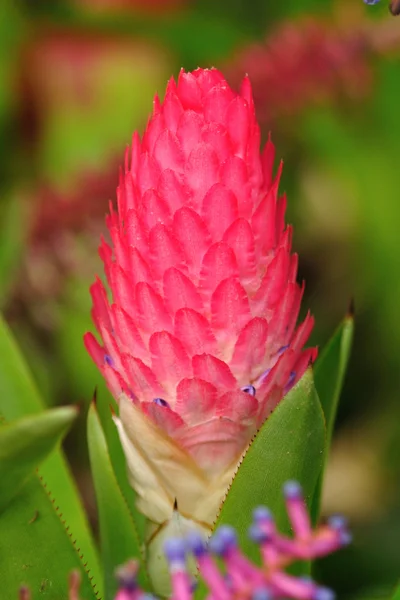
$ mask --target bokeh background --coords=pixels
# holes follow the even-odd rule
[[[109,201],[114,199],[119,166],[133,130],[144,128],[155,91],[162,95],[168,78],[181,68],[220,67],[234,87],[249,72],[264,139],[271,130],[278,154],[285,159],[283,187],[288,193],[289,219],[295,226],[294,248],[300,253],[300,275],[307,280],[304,310],[309,306],[317,318],[313,340],[322,347],[355,298],[356,332],[351,362],[342,399],[324,495],[324,512],[341,511],[350,518],[355,537],[353,547],[318,565],[318,578],[337,589],[340,598],[386,598],[400,575],[400,174],[400,20],[390,16],[386,2],[367,7],[361,0],[106,0],[2,0],[0,11],[0,305],[17,338],[47,404],[82,403],[82,420],[67,440],[67,451],[95,527],[96,515],[87,460],[84,415],[96,385],[100,395],[108,392],[83,348],[82,333],[91,328],[88,286],[101,268],[96,251]]]

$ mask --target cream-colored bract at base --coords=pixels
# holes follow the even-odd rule
[[[148,568],[157,592],[161,594],[165,593],[164,581],[169,582],[168,572],[160,566],[162,551],[162,540],[166,537],[184,535],[190,528],[196,528],[206,536],[210,533],[223,499],[236,471],[241,455],[234,457],[228,469],[222,463],[223,471],[213,470],[212,476],[200,468],[188,453],[155,424],[124,394],[119,398],[120,417],[114,418],[126,459],[129,479],[137,494],[137,508],[152,522],[148,537],[150,543],[147,549],[148,561]],[[214,463],[219,464],[217,455]],[[157,581],[152,578],[157,573]]]

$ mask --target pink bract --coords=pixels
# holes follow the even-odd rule
[[[107,222],[112,244],[101,241],[100,252],[113,301],[110,305],[105,288],[99,278],[92,286],[93,318],[103,344],[88,332],[84,342],[117,401],[124,394],[192,457],[202,469],[218,470],[238,459],[250,439],[284,395],[299,380],[318,352],[314,348],[303,350],[314,324],[310,315],[296,328],[304,286],[296,282],[298,257],[291,253],[292,228],[285,225],[286,197],[277,195],[282,164],[273,172],[275,149],[270,139],[260,154],[260,131],[257,125],[249,79],[245,78],[237,95],[217,69],[197,69],[169,81],[164,101],[154,100],[154,110],[141,141],[135,132],[131,148],[127,150],[117,192],[118,213],[111,207]]]

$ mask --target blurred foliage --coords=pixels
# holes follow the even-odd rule
[[[91,327],[88,287],[101,267],[95,252],[107,208],[118,180],[118,165],[133,131],[144,127],[154,92],[163,93],[167,78],[181,67],[217,66],[241,77],[246,65],[239,58],[249,45],[258,44],[260,63],[248,65],[248,70],[265,68],[263,43],[292,18],[294,31],[302,18],[319,19],[362,42],[358,49],[372,80],[363,95],[355,97],[342,89],[340,95],[319,103],[312,95],[290,114],[275,110],[273,122],[263,121],[264,139],[271,127],[279,156],[285,157],[284,186],[288,193],[290,221],[295,223],[295,247],[300,256],[300,274],[308,281],[303,310],[310,306],[317,319],[313,342],[323,345],[345,313],[351,296],[355,298],[356,318],[354,346],[335,433],[331,467],[326,478],[324,500],[326,511],[341,510],[354,521],[356,544],[344,554],[320,563],[320,577],[331,586],[333,578],[342,598],[388,596],[400,574],[397,534],[400,528],[400,410],[399,397],[400,295],[399,191],[397,163],[400,152],[400,23],[389,16],[385,2],[369,7],[360,0],[330,1],[309,0],[280,2],[232,0],[204,0],[152,3],[151,11],[145,2],[101,3],[101,11],[95,0],[24,1],[2,0],[0,17],[0,302],[48,405],[81,402],[85,408],[66,446],[92,520],[96,523],[84,436],[84,416],[96,385],[104,407],[110,400],[102,379],[83,349],[82,334]],[[285,75],[291,49],[283,44],[275,61],[269,50],[268,60],[276,69],[275,85],[286,86]],[[275,95],[264,90],[265,104]],[[260,116],[271,107],[256,106]],[[335,69],[320,63],[318,69]]]

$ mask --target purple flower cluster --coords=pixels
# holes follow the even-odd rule
[[[291,598],[299,600],[333,600],[334,594],[330,589],[317,585],[313,580],[303,577],[296,577],[285,572],[286,567],[298,560],[310,560],[327,555],[348,544],[352,540],[345,520],[338,516],[330,518],[327,523],[313,530],[300,485],[295,482],[287,482],[284,488],[286,506],[293,533],[292,539],[280,534],[268,509],[262,506],[254,510],[253,522],[249,529],[249,538],[259,545],[262,561],[261,566],[256,565],[240,552],[235,529],[226,525],[219,527],[207,543],[194,531],[185,538],[173,538],[168,540],[165,546],[165,553],[170,568],[173,600],[193,600],[195,585],[187,567],[187,560],[190,555],[195,558],[199,571],[209,590],[208,600],[231,600],[238,598],[253,600],[273,600],[281,598]],[[138,587],[136,579],[137,568],[136,563],[130,562],[118,572],[120,588],[115,600],[145,600],[150,597]],[[223,571],[218,567],[215,558],[224,565]]]

